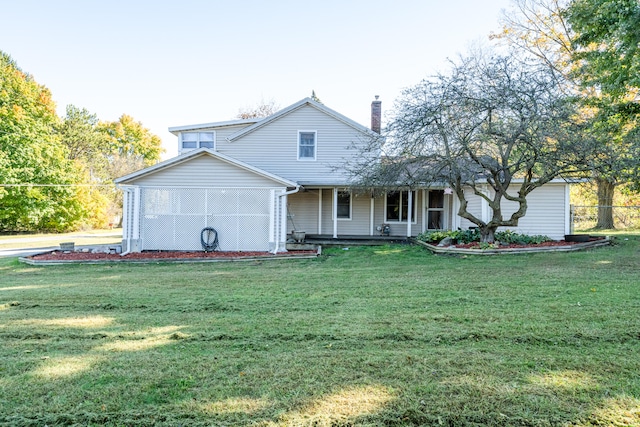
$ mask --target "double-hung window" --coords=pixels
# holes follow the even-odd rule
[[[350,191],[337,191],[337,219],[351,219],[351,214],[352,210],[351,206],[351,201],[352,199]]]
[[[181,135],[181,144],[182,149],[210,148],[211,149],[215,148],[215,132],[183,132]]]
[[[298,131],[298,160],[316,160],[317,136],[317,131]]]
[[[394,191],[386,193],[386,222],[407,222],[409,210],[408,207],[408,198],[409,194],[408,191]],[[417,206],[416,191],[411,191],[412,201],[412,209],[411,222],[415,224],[417,216]]]

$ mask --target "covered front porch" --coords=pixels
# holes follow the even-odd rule
[[[403,190],[365,193],[342,187],[323,187],[319,188],[306,188],[287,197],[287,235],[295,231],[304,231],[308,239],[332,240],[341,239],[349,240],[376,237],[390,240],[413,237],[427,230],[443,230],[454,229],[458,227],[457,215],[451,214],[457,211],[457,200],[443,188]]]

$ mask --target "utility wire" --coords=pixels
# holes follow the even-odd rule
[[[16,184],[4,183],[0,183],[0,187],[113,187],[117,184],[36,184],[22,183]]]

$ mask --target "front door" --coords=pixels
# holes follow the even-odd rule
[[[426,214],[427,220],[427,230],[440,230],[445,229],[445,206],[444,202],[445,198],[444,194],[444,190],[428,190],[427,210]]]

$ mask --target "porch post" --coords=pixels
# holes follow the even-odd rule
[[[412,212],[413,208],[412,207],[413,203],[412,196],[412,192],[410,188],[409,187],[408,194],[408,204],[407,225],[407,237],[411,237],[411,232]]]
[[[374,220],[374,214],[375,200],[372,193],[370,200],[370,236],[373,236],[375,227]]]
[[[564,184],[565,192],[565,234],[573,234],[573,220],[571,212],[572,211],[570,201],[570,184],[566,183]]]
[[[422,192],[422,200],[421,211],[422,215],[421,228],[421,232],[426,232],[427,230],[427,199],[428,193],[427,189],[423,189]]]
[[[443,228],[446,230],[453,230],[452,225],[450,220],[451,216],[450,208],[453,195],[449,195],[445,194],[443,196],[443,216],[444,214],[443,223]]]
[[[461,218],[458,214],[459,207],[459,203],[460,203],[458,198],[455,194],[455,192],[452,196],[452,208],[453,212],[451,214],[452,220],[452,224],[451,228],[452,230],[457,229],[461,227]]]
[[[337,207],[338,191],[337,187],[334,187],[333,190],[333,221],[333,238],[337,238],[338,223],[337,218]]]
[[[323,189],[321,188],[319,189],[318,206],[318,217],[317,232],[319,235],[322,234],[322,201]]]

